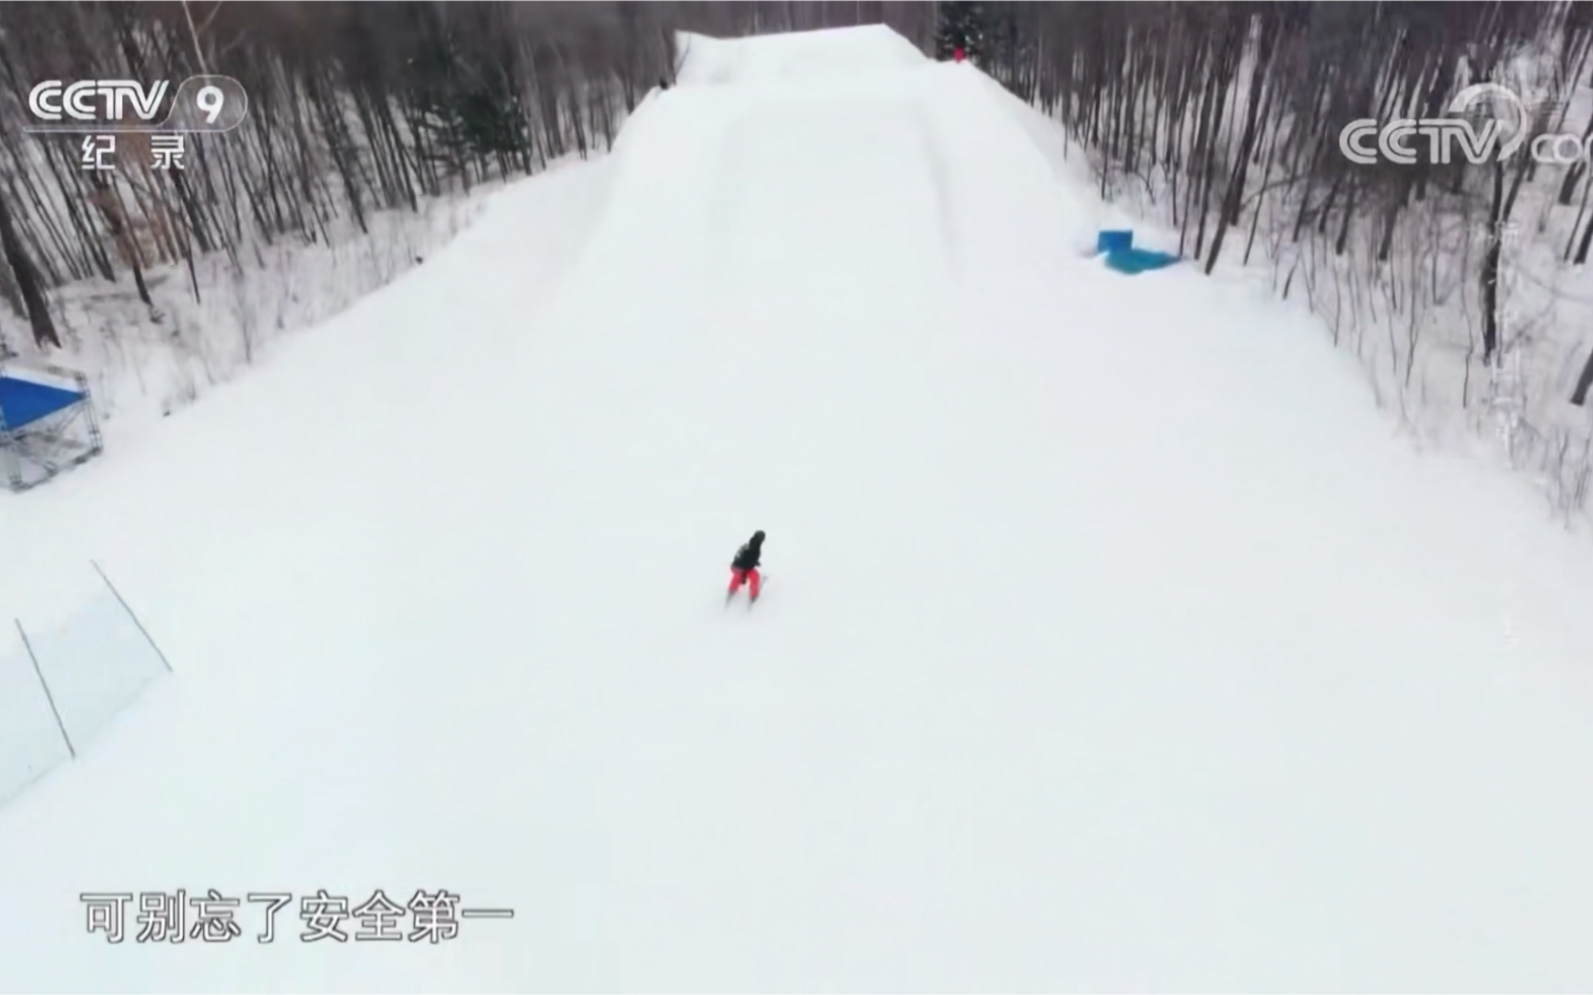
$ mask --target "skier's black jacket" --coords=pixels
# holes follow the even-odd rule
[[[761,546],[765,536],[764,531],[758,530],[747,543],[740,547],[731,564],[732,568],[738,570],[753,570],[759,565],[761,554]]]

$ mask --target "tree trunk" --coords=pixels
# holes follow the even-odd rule
[[[1590,387],[1593,387],[1593,353],[1591,351],[1580,375],[1571,399],[1572,403],[1581,406],[1585,406],[1587,397]]]
[[[1503,165],[1495,161],[1492,171],[1492,191],[1487,234],[1487,244],[1481,271],[1481,288],[1483,308],[1483,361],[1486,365],[1492,358],[1499,345],[1498,287],[1502,251],[1504,190]]]
[[[25,303],[35,343],[39,346],[60,348],[62,344],[54,325],[32,261],[26,254],[16,232],[12,217],[3,196],[0,196],[0,248],[12,269],[17,287]]]

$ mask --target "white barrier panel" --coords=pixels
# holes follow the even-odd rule
[[[0,658],[0,805],[53,768],[81,752],[122,712],[132,705],[149,685],[169,668],[130,610],[108,583],[100,593],[54,629],[35,631],[19,625],[26,637],[21,648]]]
[[[37,660],[73,746],[80,750],[117,714],[133,702],[149,683],[165,671],[165,666],[125,607],[108,589],[78,611],[64,625],[52,631],[29,636]]]
[[[0,806],[49,770],[71,757],[29,656],[19,645],[15,651],[0,656]],[[15,625],[9,619],[4,624]]]

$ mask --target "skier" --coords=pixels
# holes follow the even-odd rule
[[[760,577],[757,569],[761,555],[761,546],[766,535],[761,529],[753,534],[750,540],[739,548],[731,564],[732,575],[726,598],[727,604],[744,582],[748,585],[749,597],[753,602],[758,598],[760,587]]]

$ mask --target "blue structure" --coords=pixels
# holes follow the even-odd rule
[[[102,439],[85,377],[80,373],[55,366],[43,365],[23,370],[0,363],[0,476],[12,491],[24,491],[102,452]]]
[[[1178,262],[1180,257],[1174,254],[1133,247],[1133,234],[1131,230],[1102,230],[1098,233],[1097,252],[1104,256],[1106,265],[1116,271],[1129,275],[1134,275],[1151,270],[1163,268]]]
[[[1098,234],[1097,250],[1098,254],[1109,254],[1113,252],[1128,250],[1132,247],[1133,235],[1132,230],[1101,230]]]

